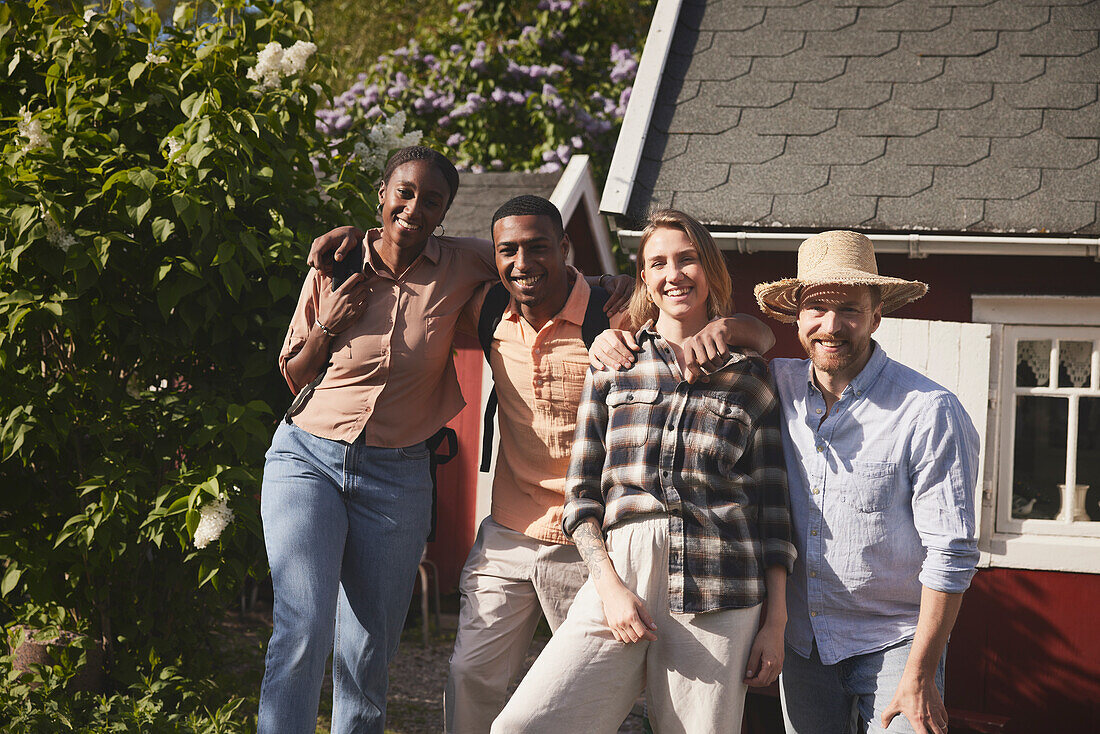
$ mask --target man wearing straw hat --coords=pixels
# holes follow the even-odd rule
[[[776,359],[770,364],[780,398],[795,545],[799,555],[788,581],[787,651],[780,685],[787,732],[806,734],[858,731],[947,732],[948,717],[942,699],[946,643],[977,560],[973,496],[978,462],[978,435],[956,396],[920,374],[890,359],[871,338],[883,315],[925,295],[926,284],[878,275],[872,242],[859,232],[831,231],[809,237],[798,249],[798,277],[758,285],[754,292],[763,312],[782,322],[795,323],[807,360]]]

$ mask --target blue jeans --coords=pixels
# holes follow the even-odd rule
[[[423,443],[408,448],[386,449],[319,438],[285,422],[280,424],[267,455],[262,488],[261,513],[274,590],[274,628],[267,652],[259,706],[258,729],[261,734],[314,734],[326,659],[333,651],[333,734],[384,731],[389,664],[396,652],[430,523],[431,487],[428,452]]]
[[[893,719],[888,730],[881,728],[880,717],[896,693],[913,641],[906,640],[880,651],[851,657],[832,665],[822,664],[815,643],[807,660],[788,646],[785,650],[784,668],[780,678],[781,699],[787,734],[847,734],[881,732],[910,734],[914,731],[905,716],[900,714]],[[944,687],[945,648],[938,665],[935,682],[942,698]]]

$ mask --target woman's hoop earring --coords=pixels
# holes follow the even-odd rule
[[[437,237],[441,237],[445,235],[445,230],[442,223],[441,223],[436,227],[440,231],[434,235]]]
[[[383,207],[381,202],[379,202],[376,207],[377,212],[379,216],[381,216]]]

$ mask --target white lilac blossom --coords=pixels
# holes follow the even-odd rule
[[[47,232],[47,240],[52,244],[67,253],[70,248],[76,243],[76,238],[62,227],[43,205],[39,205]]]
[[[194,534],[194,544],[197,549],[205,549],[210,543],[218,540],[225,528],[234,518],[234,513],[228,506],[227,498],[221,496],[216,500],[204,504],[200,509],[200,519]]]
[[[422,132],[416,130],[405,132],[406,116],[404,112],[398,112],[391,117],[378,123],[368,132],[366,141],[357,141],[353,147],[353,155],[363,169],[369,171],[380,171],[384,167],[390,151],[418,144],[422,138]]]
[[[477,7],[477,2],[465,2],[460,4],[456,8],[457,13],[468,13]]]
[[[35,148],[47,146],[49,143],[49,137],[45,134],[40,120],[34,118],[31,112],[25,108],[22,112],[22,119],[18,124],[18,134],[28,140],[27,144],[23,146],[23,151],[27,152]]]
[[[177,137],[169,137],[164,140],[162,145],[167,149],[163,154],[165,158],[169,162],[173,160],[183,147],[183,140]]]
[[[149,51],[146,56],[146,62],[152,64],[164,64],[169,62],[168,56],[155,54],[153,51]]]
[[[273,88],[279,85],[282,77],[303,72],[309,59],[316,51],[316,45],[310,42],[298,41],[286,50],[277,42],[270,42],[258,53],[256,65],[248,70],[247,78],[258,83],[261,89]]]

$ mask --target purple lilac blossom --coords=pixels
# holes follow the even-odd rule
[[[453,55],[458,55],[462,50],[462,46],[459,44],[452,44],[449,48],[449,52]]]
[[[447,146],[452,148],[457,146],[466,140],[466,136],[460,133],[455,133],[448,137],[446,144]]]
[[[437,124],[441,127],[445,127],[449,126],[452,120],[450,116],[444,115],[439,118]]]
[[[583,148],[583,139],[579,136],[572,136],[571,141],[572,147],[579,150]]]
[[[498,159],[492,159],[490,162],[490,167],[494,169],[498,170],[502,169],[504,165],[502,160]]]
[[[556,161],[550,161],[545,163],[537,169],[537,172],[544,173],[554,173],[561,170],[562,167],[560,163]]]
[[[456,9],[457,13],[467,13],[473,10],[476,6],[476,2],[465,2],[458,5]]]
[[[473,70],[479,72],[485,69],[487,65],[484,59],[480,58],[475,58],[469,62],[469,67]]]
[[[470,171],[475,174],[479,174],[484,173],[485,169],[481,164],[475,164],[470,167]]]
[[[499,87],[495,87],[490,94],[491,98],[494,102],[501,102],[508,98],[508,93]]]
[[[566,62],[578,65],[583,65],[585,61],[584,57],[582,55],[576,54],[568,50],[564,50],[561,54],[561,56]]]

